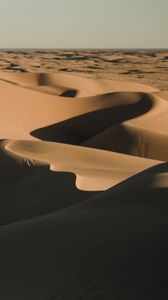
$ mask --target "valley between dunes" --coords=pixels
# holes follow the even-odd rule
[[[167,233],[168,221],[168,111],[167,92],[139,83],[101,79],[86,78],[64,73],[31,73],[0,73],[0,175],[1,189],[0,212],[0,298],[4,300],[34,300],[117,299],[140,299],[167,299],[168,295],[167,281],[168,251]]]

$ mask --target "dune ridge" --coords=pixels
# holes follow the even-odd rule
[[[1,198],[0,203],[0,266],[0,295],[3,300],[15,299],[20,300],[67,300],[138,299],[167,299],[168,295],[166,270],[168,265],[167,253],[168,247],[167,239],[168,217],[167,213],[168,179],[168,103],[165,96],[166,92],[139,83],[85,78],[61,73],[0,73],[0,165]]]
[[[78,79],[74,76],[58,74],[1,74],[1,91],[4,101],[4,111],[1,121],[6,123],[11,109],[11,115],[17,116],[10,120],[9,128],[1,131],[1,138],[11,140],[7,142],[5,148],[9,151],[27,158],[27,161],[35,160],[50,165],[50,170],[65,171],[75,173],[77,187],[86,190],[103,190],[155,164],[159,161],[165,161],[167,157],[166,144],[167,144],[166,121],[168,108],[166,101],[155,95],[156,89],[137,84],[118,82],[107,80],[92,80],[84,78]],[[86,85],[90,95],[82,97],[67,97],[57,94],[57,87],[63,88],[67,85],[82,94],[81,87]],[[37,88],[42,87],[51,87],[56,89],[56,95]],[[110,152],[93,150],[89,147],[102,149]],[[123,134],[122,138],[116,140],[116,135],[120,136]],[[133,156],[141,157],[134,160]],[[44,142],[34,142],[39,139]],[[123,161],[125,166],[122,172]],[[33,142],[25,142],[26,139]],[[58,162],[54,158],[58,156]],[[10,107],[7,112],[6,106]]]

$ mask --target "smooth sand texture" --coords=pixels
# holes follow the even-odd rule
[[[168,104],[165,91],[136,82],[89,78],[63,73],[6,73],[0,73],[0,136],[1,140],[0,157],[0,175],[1,189],[0,212],[0,298],[4,300],[30,300],[113,299],[117,300],[134,299],[168,299],[167,278],[168,256],[167,228],[168,224],[168,164]]]
[[[28,74],[19,76],[14,74],[0,74],[1,81],[0,85],[2,96],[1,105],[2,109],[1,126],[2,130],[0,133],[2,139],[17,140],[7,142],[6,149],[27,159],[43,162],[49,164],[52,170],[72,172],[76,174],[76,184],[79,189],[95,191],[106,189],[119,182],[157,163],[157,161],[147,160],[144,152],[140,156],[144,156],[146,160],[111,152],[106,152],[78,147],[86,142],[89,147],[94,145],[88,142],[105,130],[122,123],[127,124],[127,119],[131,123],[134,119],[139,120],[140,125],[144,123],[143,117],[150,121],[155,112],[161,113],[167,103],[151,94],[155,89],[137,84],[98,80],[95,84],[91,85],[94,95],[86,97],[64,97],[56,95],[34,91],[39,82],[40,74]],[[82,79],[84,87],[90,79],[82,78],[78,79],[69,75],[52,74],[45,74],[45,85],[50,84],[57,89],[57,80],[67,82],[69,77],[70,82],[76,82],[76,90],[79,91],[82,85]],[[153,159],[162,160],[162,152],[160,156],[157,152]],[[96,88],[100,81],[99,93],[95,96]],[[47,140],[42,142],[34,142],[35,139]],[[143,147],[148,147],[144,137]],[[22,87],[24,80],[28,89]],[[129,92],[121,90],[125,87]],[[25,139],[33,141],[27,143]],[[105,87],[109,91],[105,93]],[[144,135],[147,134],[144,127]],[[56,141],[63,143],[58,145]],[[76,146],[68,145],[66,144],[75,144]],[[110,139],[114,140],[112,134]],[[18,86],[20,81],[22,86]],[[17,86],[15,80],[15,75],[17,82]],[[30,90],[33,85],[33,91]],[[49,140],[54,142],[45,142]],[[7,122],[8,126],[4,127]]]

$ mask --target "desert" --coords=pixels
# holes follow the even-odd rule
[[[168,51],[164,49],[105,50],[83,49],[69,50],[21,49],[21,50],[0,50],[0,171],[1,189],[0,212],[0,298],[4,300],[16,299],[21,300],[69,300],[152,299],[167,299],[168,295],[167,283],[168,251],[167,235],[168,217],[168,163]]]

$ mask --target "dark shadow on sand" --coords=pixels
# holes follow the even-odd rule
[[[46,127],[37,129],[31,132],[31,135],[38,138],[42,140],[57,142],[67,143],[74,144],[78,144],[82,143],[98,133],[115,124],[118,124],[124,121],[137,117],[146,113],[151,109],[153,104],[146,94],[142,94],[141,100],[137,103],[129,105],[124,105],[116,107],[108,108],[84,114]]]

